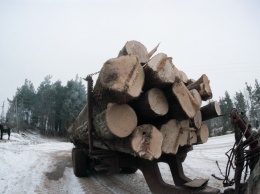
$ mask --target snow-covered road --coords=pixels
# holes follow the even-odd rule
[[[87,178],[78,178],[74,176],[71,161],[71,151],[73,144],[59,140],[43,138],[39,134],[28,131],[24,136],[12,132],[10,141],[6,140],[8,136],[4,136],[4,140],[0,140],[0,193],[9,194],[48,193],[52,194],[67,193],[71,194],[96,193],[151,193],[140,170],[133,174],[129,175],[119,174],[115,175],[99,174],[93,174]],[[219,161],[220,167],[224,173],[227,159],[225,154],[233,145],[234,140],[233,135],[227,135],[208,139],[210,140],[206,144],[194,146],[194,150],[189,153],[183,165],[186,175],[191,178],[209,178],[209,186],[215,187],[223,190],[222,182],[212,178],[211,174],[221,176],[217,167],[215,161]],[[173,183],[167,164],[160,164],[160,169],[164,179],[168,183]]]

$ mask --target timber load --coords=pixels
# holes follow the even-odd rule
[[[155,54],[159,45],[149,52],[142,43],[133,40],[127,42],[120,51],[118,56],[110,59],[106,61],[100,71],[92,92],[91,106],[86,105],[72,124],[68,129],[69,138],[76,146],[83,145],[89,145],[89,135],[93,136],[93,146],[97,148],[106,149],[122,152],[146,159],[151,160],[159,158],[163,153],[168,154],[176,154],[181,146],[189,146],[206,142],[209,136],[209,131],[207,126],[203,121],[217,117],[221,114],[219,106],[217,102],[211,102],[207,105],[202,107],[202,101],[206,101],[212,99],[212,92],[207,75],[203,74],[196,80],[190,78],[181,70],[174,65],[171,57],[164,53]],[[89,122],[93,122],[93,132],[89,133]],[[88,107],[91,107],[91,117],[88,116],[89,112]]]

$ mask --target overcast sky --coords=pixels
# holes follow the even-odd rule
[[[179,69],[184,71],[189,78],[197,79],[204,73],[210,78],[214,101],[224,96],[224,92],[228,91],[232,98],[239,90],[243,91],[246,81],[254,87],[254,80],[260,78],[260,0],[195,0],[133,0],[129,1],[113,0],[0,0],[0,69],[1,73],[0,92],[0,106],[5,100],[5,107],[8,107],[7,98],[12,99],[18,87],[21,87],[26,79],[31,80],[36,90],[47,75],[53,75],[52,81],[61,80],[64,86],[68,80],[74,79],[77,74],[81,77],[100,70],[104,62],[117,56],[119,51],[128,40],[138,40],[150,50],[154,48],[157,44],[161,43],[157,53],[162,52],[173,58],[173,62]]]

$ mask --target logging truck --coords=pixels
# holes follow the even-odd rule
[[[86,177],[91,170],[104,171],[111,173],[135,173],[138,169],[141,170],[152,193],[173,193],[190,194],[194,193],[207,194],[218,194],[221,190],[207,186],[208,179],[196,179],[192,180],[184,174],[182,164],[193,145],[206,143],[210,134],[208,128],[204,121],[220,116],[221,112],[218,102],[214,101],[202,107],[202,101],[206,101],[212,98],[212,93],[208,78],[204,73],[198,80],[188,79],[187,75],[173,64],[172,58],[163,53],[159,53],[153,56],[159,45],[155,47],[152,51],[148,52],[144,45],[134,40],[126,43],[117,57],[107,60],[100,71],[94,87],[93,83],[92,74],[84,78],[88,82],[87,93],[87,103],[73,123],[68,129],[69,139],[76,146],[72,150],[72,159],[74,174],[78,177]],[[166,184],[163,180],[158,166],[159,162],[168,163],[175,185]]]
[[[94,120],[92,116],[94,100],[91,86],[93,81],[91,77],[87,77],[88,85],[88,91],[87,106],[83,109],[74,123],[69,130],[71,135],[70,139],[75,146],[72,150],[72,161],[74,174],[78,177],[84,177],[88,175],[91,170],[102,171],[106,171],[109,173],[134,173],[140,168],[152,193],[177,193],[190,194],[194,192],[204,194],[217,194],[221,192],[217,189],[207,186],[207,179],[198,179],[192,180],[185,176],[183,170],[182,163],[185,159],[188,151],[192,150],[192,146],[185,143],[176,145],[172,145],[181,140],[177,138],[179,133],[167,134],[176,138],[175,142],[167,140],[165,148],[169,152],[174,152],[175,154],[162,153],[162,149],[163,135],[153,125],[144,124],[135,128],[131,135],[127,132],[119,133],[123,138],[114,139],[110,132],[107,132],[107,128],[120,130],[114,126],[110,126],[110,119],[117,117],[124,117],[132,114],[130,106],[110,104],[103,114],[98,114]],[[168,164],[170,168],[175,185],[166,184],[163,180],[158,165],[160,161]],[[189,122],[179,122],[176,120],[172,120],[163,126],[162,131],[172,127],[180,130],[189,128]],[[126,126],[131,125],[137,121],[130,116],[131,120]],[[200,141],[206,141],[207,136],[202,135]],[[201,130],[207,130],[206,125],[202,125]],[[179,145],[183,146],[178,149]],[[117,134],[113,130],[113,134]],[[194,131],[190,131],[190,135]],[[95,122],[100,122],[95,124]]]

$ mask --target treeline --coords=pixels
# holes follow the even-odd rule
[[[32,82],[26,79],[24,83],[21,87],[17,89],[16,93],[12,100],[8,99],[9,103],[9,108],[6,115],[6,119],[11,127],[15,127],[18,130],[25,129],[29,127],[33,128],[37,127],[41,130],[42,134],[54,136],[65,136],[67,128],[73,121],[79,113],[86,103],[86,91],[84,86],[81,80],[78,76],[73,80],[67,82],[66,86],[62,85],[61,81],[51,82],[51,76],[46,76],[39,86],[36,91]]]
[[[232,98],[231,98],[229,93],[226,91],[223,97],[219,99],[219,102],[222,113],[224,116],[207,121],[208,126],[211,131],[211,135],[221,135],[226,134],[229,132],[233,132],[233,127],[231,124],[229,115],[230,111],[232,108],[236,108],[239,112],[243,112],[246,116],[248,120],[252,127],[258,128],[260,116],[260,87],[257,79],[255,79],[255,82],[253,87],[247,83],[245,83],[245,88],[243,92],[242,91],[236,92],[234,97]]]
[[[28,127],[36,127],[40,129],[43,134],[48,135],[66,136],[67,129],[77,116],[86,104],[86,89],[80,78],[77,75],[73,81],[73,79],[67,82],[66,86],[62,86],[61,81],[51,82],[51,76],[46,76],[37,89],[36,91],[32,82],[26,79],[23,85],[17,89],[16,93],[12,100],[9,100],[9,108],[6,115],[6,119],[11,126],[12,127],[17,127],[17,130],[24,129]],[[225,134],[233,131],[233,127],[230,122],[229,113],[232,108],[236,108],[241,112],[245,113],[249,122],[253,127],[257,127],[260,115],[260,88],[257,78],[253,86],[252,86],[245,82],[245,88],[243,92],[241,91],[235,93],[235,96],[231,97],[227,90],[224,95],[225,96],[219,99],[220,108],[224,116],[206,121],[212,136]]]

